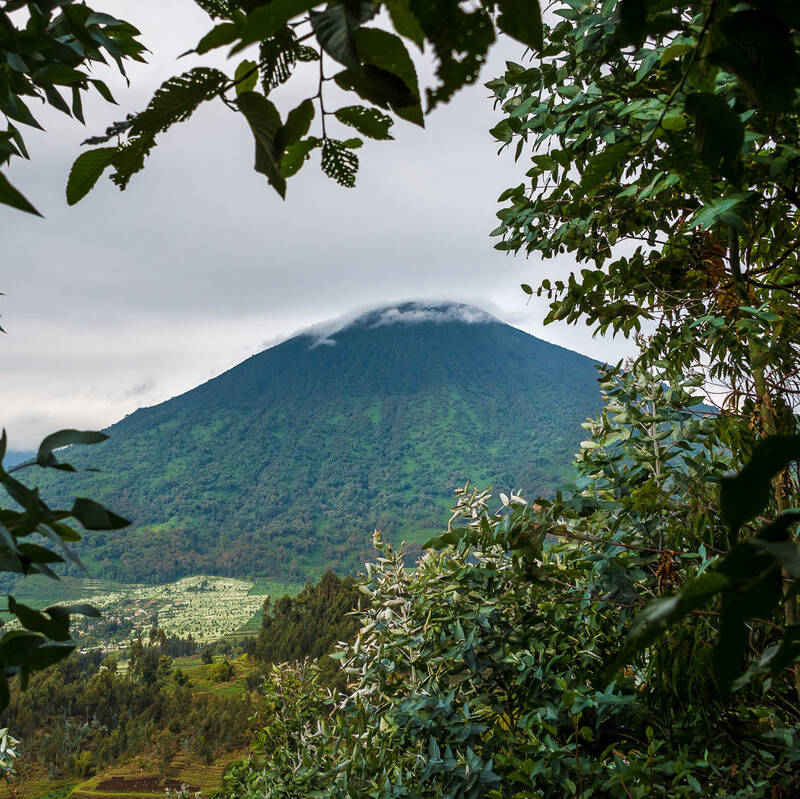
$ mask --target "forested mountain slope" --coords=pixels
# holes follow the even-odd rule
[[[601,406],[593,360],[542,341],[467,305],[410,303],[365,314],[337,330],[320,328],[294,337],[251,358],[211,381],[165,403],[135,412],[110,428],[110,440],[85,452],[68,453],[74,465],[99,467],[103,472],[68,476],[42,486],[45,496],[92,496],[133,521],[132,528],[115,533],[88,533],[80,551],[95,575],[130,581],[161,581],[196,572],[288,578],[317,576],[328,566],[344,572],[358,567],[371,550],[371,532],[377,526],[392,540],[424,540],[444,523],[454,487],[469,481],[499,489],[521,488],[527,496],[552,490],[570,471],[573,454],[582,435],[580,424]]]

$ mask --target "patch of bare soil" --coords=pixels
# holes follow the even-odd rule
[[[126,777],[110,777],[97,784],[95,790],[99,792],[109,792],[117,794],[126,792],[137,793],[157,793],[162,794],[167,789],[175,791],[180,790],[182,783],[178,780],[170,779],[162,780],[156,777],[140,777],[136,778]],[[187,790],[191,793],[199,791],[199,786],[187,785]]]

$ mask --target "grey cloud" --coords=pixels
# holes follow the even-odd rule
[[[625,341],[593,340],[585,327],[542,326],[548,303],[538,299],[528,304],[518,285],[548,274],[567,274],[575,266],[566,259],[545,265],[535,259],[511,258],[494,251],[487,233],[495,226],[496,198],[506,187],[519,184],[527,167],[506,153],[499,157],[487,130],[497,121],[483,86],[474,86],[428,117],[425,131],[398,121],[393,142],[368,143],[362,150],[358,188],[348,191],[330,182],[312,161],[290,183],[285,204],[252,169],[252,137],[245,124],[220,104],[209,104],[190,121],[168,132],[124,194],[106,179],[79,205],[68,209],[63,193],[67,175],[83,139],[145,104],[153,90],[168,76],[193,65],[191,57],[176,63],[175,56],[195,44],[211,23],[191,2],[148,3],[107,0],[105,8],[138,24],[153,54],[149,65],[132,67],[130,91],[119,78],[110,81],[121,106],[112,108],[96,101],[87,104],[87,129],[60,115],[46,115],[46,133],[30,132],[31,163],[16,163],[12,178],[48,216],[44,222],[0,207],[3,256],[0,308],[8,335],[0,338],[0,424],[8,427],[17,448],[30,446],[55,427],[104,427],[134,409],[144,396],[150,404],[186,390],[297,330],[365,308],[393,305],[410,297],[437,298],[474,305],[539,336],[587,354],[610,359],[633,350]],[[509,43],[496,51],[484,73],[486,80],[504,69],[505,58],[521,59],[520,47]],[[119,387],[138,387],[153,379],[153,390],[136,395]],[[284,87],[282,107],[298,98],[296,87]]]
[[[154,378],[146,378],[146,379],[130,388],[122,393],[121,398],[124,400],[141,397],[142,396],[151,393],[155,388],[156,384]]]

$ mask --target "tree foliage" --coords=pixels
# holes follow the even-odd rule
[[[297,597],[284,596],[273,603],[269,597],[264,602],[262,625],[254,649],[255,660],[266,666],[309,659],[317,661],[320,671],[320,682],[324,685],[343,687],[342,674],[328,655],[336,645],[353,638],[358,627],[355,616],[360,596],[354,577],[339,578],[334,572],[327,570],[316,585],[309,583]]]
[[[108,86],[91,74],[92,66],[113,61],[124,76],[126,60],[143,61],[144,47],[138,39],[139,31],[131,25],[108,14],[95,12],[87,5],[69,0],[62,2],[29,2],[25,0],[9,0],[0,7],[0,111],[5,119],[5,129],[0,131],[0,168],[5,167],[12,157],[30,158],[19,125],[42,128],[28,105],[32,100],[43,102],[83,123],[83,97],[93,89],[107,102],[116,103]],[[35,207],[13,186],[4,173],[0,171],[0,203],[25,212],[39,214]],[[72,197],[79,191],[72,182]]]
[[[752,2],[739,4],[685,2],[658,7],[633,0],[619,4],[572,0],[557,5],[545,32],[546,47],[530,66],[510,63],[504,76],[489,84],[504,115],[492,133],[519,157],[530,147],[528,180],[502,194],[498,249],[554,255],[567,252],[585,267],[565,281],[544,278],[534,291],[551,299],[549,320],[584,321],[598,331],[637,336],[642,329],[640,364],[686,374],[696,370],[724,410],[720,435],[729,469],[742,470],[736,481],[723,482],[721,513],[727,525],[726,558],[702,582],[686,585],[676,597],[651,608],[636,627],[641,645],[714,595],[725,596],[716,668],[728,686],[733,682],[744,646],[746,621],[784,602],[788,657],[800,619],[796,598],[798,550],[792,533],[799,486],[790,465],[798,460],[797,439],[798,287],[800,283],[797,176],[799,22],[794,4]]]
[[[468,6],[455,0],[333,0],[327,3],[296,0],[196,2],[217,22],[190,52],[200,56],[225,47],[230,58],[247,50],[250,56],[240,61],[231,74],[201,66],[165,81],[145,110],[111,126],[104,135],[91,137],[86,143],[110,145],[81,155],[73,169],[86,179],[72,181],[68,202],[75,203],[88,192],[107,166],[113,166],[112,180],[122,188],[142,167],[158,136],[175,123],[187,120],[201,103],[217,98],[244,117],[254,137],[256,169],[283,198],[287,179],[297,173],[314,150],[320,150],[322,171],[342,186],[354,187],[359,161],[355,152],[363,143],[360,138],[334,135],[330,127],[338,123],[372,139],[389,139],[394,116],[423,126],[423,102],[416,71],[407,47],[430,48],[436,60],[436,85],[427,91],[427,110],[450,99],[463,86],[474,83],[498,32],[504,32],[537,49],[542,43],[541,19],[537,0],[487,0]],[[317,90],[295,108],[282,113],[272,100],[272,91],[302,71],[304,63],[318,72]],[[358,104],[331,109],[329,80]],[[392,30],[375,24],[378,13],[386,11]],[[312,118],[317,117],[318,131],[309,136]]]
[[[742,687],[734,700],[722,690],[711,674],[713,615],[698,610],[682,628],[671,630],[659,647],[608,684],[601,667],[624,640],[631,622],[648,601],[713,566],[726,529],[686,528],[698,513],[714,512],[697,506],[695,489],[717,466],[715,419],[703,420],[670,404],[687,396],[679,384],[668,388],[642,374],[607,374],[608,410],[593,422],[582,458],[579,490],[528,505],[518,494],[504,495],[497,511],[488,492],[461,491],[448,529],[410,570],[399,552],[377,539],[381,557],[368,567],[361,586],[366,602],[355,639],[337,653],[349,682],[343,694],[326,698],[311,664],[283,665],[269,678],[253,755],[231,770],[224,796],[316,797],[710,796],[788,796],[796,792],[799,722],[790,680],[776,687],[779,698],[764,698],[759,687]],[[615,437],[620,404],[633,414],[648,408],[663,436],[653,435],[651,422],[628,438]],[[774,628],[764,619],[752,631],[759,641],[775,640]],[[698,437],[694,421],[705,427]]]

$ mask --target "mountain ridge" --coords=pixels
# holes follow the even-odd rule
[[[566,477],[581,435],[580,423],[601,406],[593,360],[542,341],[469,305],[412,302],[368,311],[348,321],[315,326],[257,354],[194,389],[155,406],[140,409],[109,427],[110,441],[69,457],[75,465],[100,467],[103,472],[42,484],[46,497],[79,493],[98,499],[134,521],[129,531],[89,534],[79,550],[97,576],[159,582],[198,572],[297,580],[319,575],[328,567],[351,572],[370,556],[371,531],[378,526],[391,540],[423,541],[444,524],[454,488],[468,481],[501,489],[519,488],[529,495],[550,492]]]

